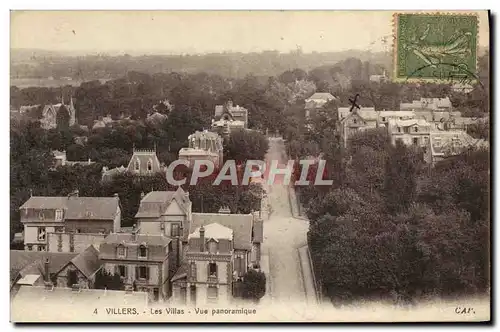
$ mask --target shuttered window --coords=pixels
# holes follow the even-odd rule
[[[136,267],[136,278],[140,279],[144,279],[149,280],[149,267],[145,266],[140,266]]]

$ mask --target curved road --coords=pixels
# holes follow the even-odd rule
[[[304,276],[299,259],[298,249],[307,244],[308,221],[297,219],[292,217],[287,185],[278,183],[267,185],[267,193],[272,210],[269,219],[264,221],[264,232],[263,255],[268,255],[269,265],[270,296],[269,300],[276,304],[304,303],[308,301],[304,287]],[[281,164],[286,165],[284,144],[283,139],[269,138],[270,148],[266,157],[269,166],[272,160],[277,160]],[[309,290],[312,283],[310,272],[306,270],[306,282]]]

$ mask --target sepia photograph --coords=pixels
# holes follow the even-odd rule
[[[490,83],[490,45],[491,13],[487,10],[433,10],[11,10],[9,75],[10,203],[10,323],[226,323],[334,323],[491,322],[491,260]]]

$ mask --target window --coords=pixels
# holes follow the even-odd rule
[[[138,275],[139,279],[149,279],[149,267],[145,266],[140,266],[138,269]]]
[[[147,165],[147,169],[148,171],[152,171],[152,162],[150,161],[148,161]]]
[[[240,275],[244,273],[244,264],[243,257],[240,255],[238,255],[235,260],[235,270],[237,271],[238,275]]]
[[[126,255],[126,249],[123,245],[119,245],[117,249],[117,256],[120,257],[125,257]]]
[[[418,138],[413,138],[413,145],[418,145]]]
[[[28,251],[32,251],[33,249],[33,245],[27,245],[27,249]]]
[[[38,230],[38,241],[45,241],[46,235],[45,227],[39,227]]]
[[[386,117],[382,117],[382,121],[385,122],[386,121]]]
[[[190,275],[192,279],[193,277],[196,281],[196,263],[194,262],[192,262],[190,266]]]
[[[418,127],[416,127],[418,126],[414,127],[414,132],[418,132]]]
[[[118,273],[121,277],[125,278],[127,277],[126,274],[126,266],[122,265],[119,265],[118,268]]]
[[[39,218],[40,220],[44,220],[44,212],[42,211],[40,212],[39,213]]]
[[[353,119],[353,123],[356,124],[357,123],[357,119]]]
[[[140,164],[139,160],[136,160],[135,163],[135,170],[138,171],[140,170]]]
[[[76,229],[76,233],[81,233],[81,229]]]
[[[93,215],[91,211],[87,211],[86,213],[86,217],[90,217],[89,218],[93,216],[91,215]]]
[[[216,241],[212,240],[211,240],[208,245],[208,251],[211,253],[217,253],[218,251],[218,243]]]
[[[58,226],[59,227],[55,227],[55,231],[56,233],[60,233],[64,232],[64,227]]]
[[[409,133],[410,132],[410,128],[408,127],[404,127],[404,133]]]
[[[401,127],[396,128],[398,129],[398,132],[401,132]]]
[[[62,220],[63,212],[62,210],[56,210],[55,215],[55,220]]]
[[[216,300],[218,297],[218,290],[216,286],[209,286],[207,289],[207,298],[212,300]]]
[[[179,237],[179,225],[177,224],[172,224],[171,227],[171,236],[177,237],[178,235]]]
[[[38,245],[38,251],[43,252],[41,251],[46,251],[45,245]]]
[[[209,263],[208,268],[209,269],[208,274],[211,277],[217,277],[217,267],[216,263]]]
[[[139,248],[139,257],[142,258],[147,258],[147,247],[145,245],[141,245]]]

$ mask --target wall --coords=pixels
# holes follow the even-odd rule
[[[103,242],[106,235],[104,234],[88,234],[60,233],[47,233],[48,245],[48,251],[53,252],[82,252],[87,249],[90,245],[94,245],[98,250],[102,242]],[[73,250],[71,250],[71,241],[73,241]]]
[[[161,285],[159,276],[160,272],[161,265],[157,264],[138,264],[134,262],[120,261],[115,261],[113,262],[107,262],[102,266],[106,271],[112,274],[118,272],[118,266],[121,265],[125,266],[126,270],[126,283],[132,284],[135,279],[138,285],[155,286]],[[149,266],[149,279],[143,281],[136,278],[136,266]]]
[[[24,243],[25,245],[32,244],[37,244],[46,245],[47,243],[48,233],[53,232],[55,232],[55,226],[53,225],[60,225],[57,223],[42,223],[38,222],[36,223],[29,223],[24,225]],[[39,241],[38,238],[38,228],[41,227],[45,227],[46,237],[45,241]]]
[[[207,291],[208,285],[204,284],[197,284],[196,291],[196,306],[202,306],[211,304],[207,297]],[[230,299],[230,294],[231,294],[229,285],[218,285],[218,292],[217,305],[221,305],[229,303]],[[187,288],[188,298],[188,304],[189,302],[189,288]]]
[[[121,210],[119,206],[117,209],[117,210],[113,223],[113,232],[119,232],[121,228]]]
[[[78,230],[80,231],[77,233],[101,233],[99,232],[109,233],[113,231],[115,221],[110,219],[111,220],[65,220],[65,232],[75,232]]]
[[[88,280],[74,265],[70,263],[62,270],[60,272],[57,276],[57,287],[68,287],[68,277],[69,271],[73,270],[76,271],[77,275],[78,284],[79,284],[81,288],[85,289],[92,288],[93,284],[93,280]]]

